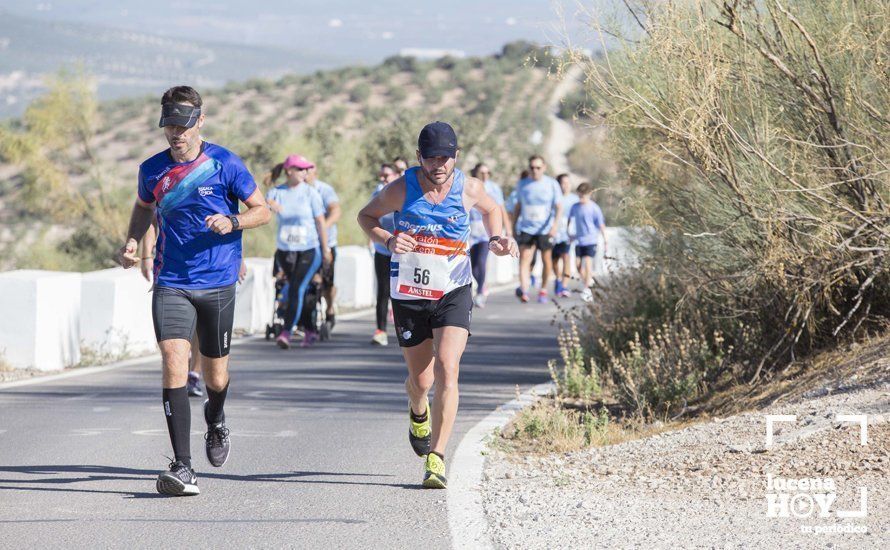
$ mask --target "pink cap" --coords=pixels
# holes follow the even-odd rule
[[[296,167],[302,169],[308,169],[316,167],[311,161],[300,155],[288,155],[283,164],[283,168],[286,169],[293,167]]]

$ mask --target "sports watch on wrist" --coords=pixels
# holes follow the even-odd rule
[[[228,218],[231,222],[233,227],[232,229],[237,231],[240,227],[240,223],[236,215],[229,215]]]

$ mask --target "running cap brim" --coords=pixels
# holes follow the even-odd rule
[[[162,106],[162,113],[159,122],[159,127],[163,127],[171,125],[189,128],[193,127],[197,122],[201,114],[201,109],[192,105],[176,103],[167,103]]]

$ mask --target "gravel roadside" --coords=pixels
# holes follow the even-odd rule
[[[851,548],[887,548],[890,535],[890,383],[885,381],[865,389],[821,396],[813,392],[798,402],[699,424],[635,441],[571,453],[540,456],[523,456],[492,450],[487,460],[482,491],[490,536],[496,548],[714,547]],[[811,517],[767,517],[767,495],[767,487],[769,474],[774,478],[833,480],[837,496],[827,517],[819,517],[818,507]],[[776,423],[774,444],[765,447],[766,414],[798,415],[796,423]],[[837,414],[868,414],[868,445],[860,446],[858,424],[836,421]],[[839,519],[836,513],[860,509],[860,487],[867,488],[867,516],[863,519]],[[868,533],[810,533],[805,530],[839,529],[868,529]],[[792,496],[800,492],[799,505],[806,506],[813,491],[787,491]]]

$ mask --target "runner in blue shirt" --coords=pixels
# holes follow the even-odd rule
[[[371,340],[371,345],[388,346],[387,324],[390,299],[390,290],[391,252],[382,244],[372,241],[374,252],[374,263],[377,286],[376,301],[376,328]],[[382,164],[378,176],[379,183],[372,195],[372,200],[383,190],[385,186],[399,178],[398,167],[393,164]],[[395,233],[394,213],[389,213],[378,219],[383,228],[391,233]]]
[[[488,292],[485,282],[489,249],[488,242],[489,236],[484,226],[482,214],[476,209],[472,209],[469,214],[470,222],[470,256],[473,276],[477,283],[476,294],[474,298],[475,307],[484,308]],[[502,210],[503,219],[507,220],[503,193],[501,186],[490,179],[491,175],[490,168],[483,163],[478,163],[471,171],[471,175],[482,181],[486,192]],[[508,224],[505,224],[505,237],[512,237],[512,231]]]
[[[593,261],[596,255],[597,241],[602,234],[604,254],[607,246],[604,217],[599,206],[591,200],[592,187],[585,182],[578,186],[577,193],[580,197],[579,202],[572,206],[569,216],[572,240],[576,243],[576,256],[579,262],[579,270],[584,288],[581,295],[583,301],[589,301],[593,298],[591,289],[593,272]]]
[[[329,325],[332,329],[335,322],[335,310],[334,305],[336,297],[336,290],[334,276],[337,255],[338,233],[338,222],[342,213],[339,196],[333,186],[323,181],[318,179],[317,168],[313,167],[308,171],[307,180],[321,195],[325,212],[325,226],[328,233],[328,244],[331,250],[331,262],[322,267],[321,274],[323,281],[323,295],[326,301],[326,318]]]
[[[561,214],[559,218],[559,227],[556,239],[556,243],[552,251],[552,255],[555,277],[555,294],[561,297],[568,297],[570,294],[567,284],[571,277],[571,269],[569,235],[569,212],[572,206],[579,201],[577,194],[571,192],[571,183],[569,174],[559,174],[556,179],[560,186],[562,194],[561,201]]]
[[[325,212],[321,195],[306,180],[309,169],[315,165],[300,155],[289,155],[282,164],[273,167],[270,180],[274,183],[283,172],[287,177],[287,182],[270,190],[266,197],[270,207],[277,215],[278,227],[275,264],[288,282],[287,306],[282,330],[276,340],[277,345],[283,349],[289,348],[291,335],[297,320],[303,319],[306,328],[302,347],[309,347],[317,341],[318,334],[312,324],[304,321],[314,318],[315,302],[304,304],[307,288],[312,278],[321,267],[322,263],[329,264],[333,258],[328,244],[324,216]]]
[[[199,133],[204,123],[201,96],[190,86],[177,86],[166,91],[161,98],[161,117],[159,121],[170,147],[140,164],[137,196],[130,220],[126,243],[118,252],[118,260],[125,269],[138,265],[137,245],[155,218],[158,225],[157,253],[155,259],[152,310],[155,331],[162,356],[163,405],[174,455],[168,470],[160,474],[155,485],[159,493],[178,496],[198,494],[197,478],[191,464],[190,445],[190,408],[187,390],[188,357],[193,330],[197,330],[208,399],[204,405],[204,417],[208,427],[205,437],[205,451],[210,464],[220,468],[228,459],[230,442],[223,409],[229,385],[228,360],[234,316],[235,286],[239,273],[242,253],[241,240],[242,231],[269,223],[270,215],[264,199],[251,175],[237,156],[224,148],[204,141]],[[239,214],[239,201],[244,202],[249,209]]]
[[[542,279],[538,297],[539,304],[548,302],[547,291],[548,283],[553,271],[552,256],[548,252],[553,248],[559,227],[557,221],[561,214],[561,201],[562,193],[558,183],[552,178],[545,175],[546,164],[541,156],[535,155],[529,158],[530,177],[521,180],[517,185],[517,204],[514,210],[516,240],[520,248],[520,286],[516,291],[516,296],[524,303],[528,302],[528,292],[532,262],[536,250],[540,250],[543,262]]]

